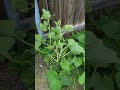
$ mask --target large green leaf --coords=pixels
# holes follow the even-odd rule
[[[56,78],[52,79],[49,83],[50,83],[50,90],[61,90],[61,85],[62,87],[60,80]]]
[[[65,60],[62,60],[60,63],[62,69],[65,70],[69,71],[70,69],[70,65],[69,61]]]
[[[83,62],[81,58],[74,57],[73,60],[73,62],[76,68],[77,68],[83,64]]]
[[[99,80],[95,87],[95,90],[114,90],[114,83],[110,77],[105,76],[100,82]]]
[[[75,54],[79,54],[80,56],[80,54],[85,52],[83,47],[82,47],[79,45],[78,44],[75,40],[74,42],[74,39],[68,39],[68,44],[72,53]]]
[[[110,79],[112,78],[106,75],[103,76],[103,77],[99,74],[101,73],[96,72],[94,73],[93,74],[91,78],[92,87],[96,88],[94,89],[97,90],[114,90],[114,83],[112,79]]]
[[[120,54],[119,43],[118,45],[119,41],[117,43],[115,39],[110,38],[106,36],[103,38],[102,39],[105,46],[112,49],[116,52],[117,52],[117,55],[119,58]]]
[[[13,36],[15,28],[15,24],[16,26],[15,21],[11,20],[0,20],[0,30],[1,28],[0,32],[0,36]]]
[[[48,82],[49,82],[49,86],[50,90],[61,90],[62,84],[61,86],[61,82],[58,78],[58,75],[56,71],[52,70],[49,70],[47,74]]]
[[[65,70],[61,70],[59,75],[61,82],[62,85],[70,85],[72,82],[72,77],[70,76],[70,72],[69,72]]]
[[[16,41],[12,38],[8,37],[0,37],[0,54],[7,55],[9,50],[12,48],[15,42]]]
[[[21,78],[22,82],[26,84],[26,85],[30,85],[34,83],[34,76],[35,78],[34,73],[31,69],[26,69],[24,70],[23,70],[21,74]]]
[[[114,82],[111,77],[107,76],[106,74],[103,78],[101,84],[103,82],[105,90],[114,90]]]
[[[86,58],[89,64],[90,64],[94,66],[95,65],[99,66],[103,66],[109,63],[120,63],[120,59],[116,56],[116,51],[115,53],[112,49],[108,48],[105,46],[104,45],[102,41],[103,40],[98,39],[92,32],[86,32],[86,43],[87,41],[86,46]]]
[[[120,23],[114,20],[110,20],[108,23],[102,25],[102,28],[103,30],[106,35],[112,38],[115,38],[119,36],[120,38],[119,32],[120,34]]]

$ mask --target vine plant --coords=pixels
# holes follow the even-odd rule
[[[85,42],[84,44],[85,39],[84,36],[84,32],[78,32],[77,34],[73,33],[72,36],[68,36],[66,39],[64,36],[64,32],[68,32],[73,30],[72,25],[66,25],[63,27],[61,27],[61,21],[54,22],[55,26],[54,27],[50,26],[50,22],[51,16],[50,12],[43,9],[43,14],[41,18],[41,20],[44,22],[40,24],[40,27],[43,32],[48,32],[47,37],[42,37],[41,35],[37,34],[35,36],[35,49],[37,53],[41,55],[49,69],[47,73],[47,77],[49,85],[49,89],[52,90],[61,90],[66,89],[71,90],[72,88],[76,89],[81,85],[85,86],[84,85],[85,81],[85,70],[84,72],[85,66],[85,52],[84,48]]]

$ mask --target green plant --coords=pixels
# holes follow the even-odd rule
[[[31,88],[35,88],[33,87],[34,83],[34,66],[33,68],[34,64],[34,47],[32,43],[34,43],[34,37],[33,39],[31,38],[35,36],[34,35],[34,31],[32,31],[30,32],[24,29],[16,30],[16,24],[14,20],[0,20],[0,29],[1,27],[0,34],[0,43],[1,41],[0,48],[0,59],[1,57],[0,64],[1,62],[7,65],[9,69],[15,70],[12,72],[16,71],[15,72],[21,73],[20,76],[21,76],[21,80],[25,85],[27,87],[30,89]]]
[[[67,38],[64,37],[64,33],[66,32],[73,31],[72,25],[66,25],[63,27],[61,27],[61,23],[60,20],[56,22],[54,22],[55,26],[54,27],[50,26],[50,19],[51,17],[50,12],[43,9],[43,14],[41,18],[43,21],[44,22],[40,24],[40,28],[45,32],[48,32],[46,38],[43,38],[41,35],[37,34],[35,36],[35,48],[37,53],[41,55],[41,56],[44,60],[49,69],[47,75],[50,90],[61,90],[61,89],[66,87],[70,89],[72,87],[77,88],[78,84],[84,85],[85,81],[85,70],[84,72],[85,64],[85,52],[84,48],[85,42],[84,32],[78,32],[77,34],[73,33],[72,36],[68,36]]]
[[[96,90],[120,90],[120,53],[120,19],[119,21],[120,14],[120,10],[115,10],[114,14],[112,11],[112,9],[108,8],[109,9],[105,9],[95,12],[86,19],[87,20],[89,21],[85,25],[90,27],[86,27],[86,81],[86,90],[90,90],[94,88]],[[100,15],[95,15],[98,14]]]

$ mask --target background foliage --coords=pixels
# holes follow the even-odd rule
[[[120,69],[120,33],[119,35],[120,29],[120,12],[119,7],[115,6],[111,6],[111,7],[106,8],[98,10],[98,11],[89,12],[88,17],[86,17],[86,90],[92,90],[90,89],[99,90],[120,90],[120,73],[119,75]]]
[[[16,27],[16,23],[15,20],[10,19],[6,19],[4,20],[0,20],[0,43],[1,41],[0,48],[0,62],[1,64],[5,64],[8,68],[13,70],[13,72],[18,72],[20,75],[22,83],[24,83],[24,86],[28,88],[26,89],[34,89],[34,28],[35,26],[32,24],[31,23],[35,23],[31,21],[29,25],[28,27],[23,27],[25,26],[19,25],[22,27]],[[26,12],[30,10],[34,7],[28,8],[29,3],[25,0],[11,0],[11,5],[13,9],[17,13],[21,14],[23,18],[29,18],[29,16],[25,16],[25,15],[30,12]],[[33,5],[33,3],[30,4]],[[4,8],[3,10],[5,10]],[[32,26],[33,28],[31,28]]]

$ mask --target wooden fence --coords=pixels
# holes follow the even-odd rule
[[[54,17],[53,21],[59,20],[60,19],[62,23],[62,25],[69,24],[75,25],[80,24],[83,20],[84,22],[85,16],[85,0],[39,0],[39,8],[41,13],[42,8],[46,8],[46,9],[50,10],[51,14],[55,16]]]

